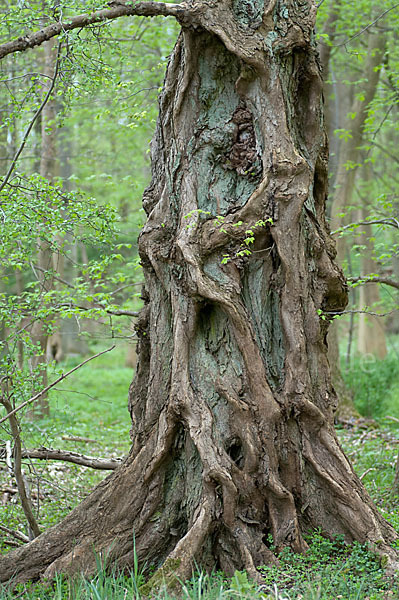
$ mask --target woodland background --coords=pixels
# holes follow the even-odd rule
[[[149,147],[157,116],[157,100],[168,59],[179,29],[173,19],[122,19],[69,33],[68,39],[53,40],[29,52],[9,55],[0,62],[0,224],[0,377],[3,407],[0,419],[12,408],[38,395],[39,399],[17,413],[23,462],[21,476],[37,528],[43,530],[66,514],[107,471],[44,459],[43,447],[117,459],[129,451],[127,392],[135,365],[135,318],[141,305],[140,292],[142,278],[136,240],[145,218],[140,199],[150,179]],[[350,302],[344,316],[334,320],[329,342],[334,381],[342,399],[336,417],[343,443],[384,515],[397,527],[398,479],[395,475],[399,416],[399,185],[397,148],[399,139],[399,6],[387,1],[323,1],[319,8],[317,35],[325,78],[326,122],[330,140],[330,226],[337,241],[339,262],[343,265],[350,287]],[[10,456],[17,437],[10,421],[0,423],[0,546],[2,553],[36,535],[20,503],[20,487]],[[21,1],[0,3],[0,43],[13,39],[61,14],[63,18],[99,8],[94,2],[50,3]],[[345,597],[388,597],[389,591],[369,574],[379,570],[365,550],[360,550],[347,568],[355,587],[342,589]],[[310,593],[304,572],[310,568],[287,556],[284,570],[265,582],[270,586],[277,580],[281,594]],[[322,538],[314,536],[313,567],[321,573],[320,561],[344,556],[340,545],[323,548]],[[113,348],[43,394],[41,390],[93,354]],[[257,593],[244,577],[205,585],[232,587],[236,594]],[[331,575],[323,575],[323,585],[315,585],[320,597],[330,597]],[[376,590],[368,592],[361,576],[366,574]],[[43,450],[39,461],[28,454],[31,449]]]

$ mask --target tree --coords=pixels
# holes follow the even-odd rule
[[[57,175],[56,168],[57,163],[56,150],[56,130],[55,126],[56,112],[56,99],[50,96],[42,110],[41,117],[41,142],[40,173],[51,185]],[[58,272],[60,255],[52,254],[51,241],[38,238],[37,246],[37,260],[36,271],[41,293],[49,293],[54,286],[53,269]],[[49,342],[48,323],[37,319],[32,326],[31,337],[34,345],[41,349],[31,359],[31,366],[34,370],[39,366],[43,389],[47,386],[47,347]],[[52,84],[58,65],[57,49],[54,38],[44,43],[43,73],[48,79],[45,84],[44,98]],[[49,414],[49,406],[47,397],[41,397],[39,401],[40,410],[41,414]]]
[[[132,566],[135,547],[139,559],[159,569],[148,584],[177,575],[184,578],[190,574],[194,559],[206,567],[216,565],[226,571],[245,568],[256,578],[256,566],[276,559],[270,549],[270,537],[278,551],[287,545],[299,552],[307,549],[302,532],[319,526],[326,535],[343,534],[348,541],[368,542],[394,566],[397,556],[389,545],[397,537],[392,527],[381,518],[338,444],[332,423],[336,397],[330,382],[326,342],[329,312],[341,312],[347,304],[347,291],[324,216],[327,187],[327,143],[323,125],[321,75],[312,35],[316,10],[313,2],[302,0],[284,7],[253,0],[222,0],[175,5],[150,2],[108,9],[128,14],[149,11],[176,16],[183,28],[171,57],[161,97],[158,124],[152,148],[152,181],[143,196],[148,219],[138,243],[145,277],[144,306],[136,327],[139,338],[137,374],[129,394],[133,444],[125,463],[95,489],[67,518],[28,545],[0,559],[0,578],[18,581],[77,570],[89,571],[95,567],[94,548],[122,566]],[[67,23],[84,23],[78,16]],[[39,32],[34,39],[48,39]],[[33,35],[22,42],[28,47]],[[52,32],[64,30],[55,24]]]
[[[372,216],[379,198],[384,198],[386,186],[377,181],[377,173],[384,163],[376,158],[375,140],[380,144],[386,130],[392,131],[392,126],[385,124],[392,109],[386,89],[386,78],[390,76],[387,57],[391,55],[394,44],[391,32],[396,31],[394,8],[390,4],[363,3],[359,0],[356,4],[341,3],[325,4],[324,25],[321,40],[321,54],[324,76],[331,74],[330,83],[324,88],[327,99],[328,131],[332,149],[330,165],[330,181],[336,183],[331,211],[332,222],[331,226],[334,231],[349,221],[365,221],[379,219]],[[351,229],[352,238],[341,234],[337,240],[339,264],[345,265],[348,275],[379,272],[381,265],[377,265],[372,251],[374,238],[371,224],[363,231],[361,237],[354,238],[353,233],[362,231],[359,225]],[[339,395],[338,417],[356,416],[355,407],[342,378],[339,367],[338,337],[342,341],[345,325],[339,321],[328,331],[329,354],[333,384]],[[357,350],[361,352],[368,351],[382,358],[386,349],[383,318],[362,313],[358,316],[359,330]],[[358,284],[359,290],[352,289],[351,305],[357,304],[356,294],[360,295],[360,310],[378,311],[379,289],[378,283],[363,285]],[[356,316],[352,313],[350,319],[345,367],[349,367]],[[380,233],[379,240],[389,246],[389,235]],[[353,19],[355,11],[362,13],[362,22]],[[365,173],[372,174],[368,186],[365,181]],[[389,313],[385,296],[383,313]],[[390,25],[383,21],[390,12]],[[348,54],[354,59],[348,64]],[[319,15],[319,24],[323,19],[323,15]],[[344,233],[349,234],[350,227]],[[378,209],[382,208],[381,200]]]

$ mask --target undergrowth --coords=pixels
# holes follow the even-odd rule
[[[394,346],[392,350],[383,360],[376,360],[372,355],[358,356],[354,357],[350,367],[343,370],[344,379],[348,387],[352,392],[355,405],[360,414],[365,417],[376,419],[381,419],[388,415],[399,419],[399,352]]]
[[[44,447],[74,451],[86,455],[108,458],[126,456],[130,446],[130,424],[127,406],[127,392],[133,376],[133,369],[124,366],[128,345],[120,344],[111,353],[99,357],[73,374],[54,388],[49,395],[50,407],[50,417],[29,419],[27,414],[19,413],[23,447],[29,449]],[[41,530],[45,530],[68,514],[110,471],[88,469],[71,463],[56,461],[24,460],[24,469],[31,491],[36,518]],[[15,481],[8,471],[4,461],[0,461],[0,485],[1,523],[11,529],[26,533],[26,521],[19,502]],[[17,545],[19,541],[0,531],[0,553],[10,550],[10,544]],[[82,357],[72,357],[57,367],[67,371],[82,361]],[[7,423],[0,431],[0,447],[10,436]],[[92,345],[93,354],[102,349],[103,344],[99,347]]]
[[[156,600],[236,600],[240,599],[279,600],[330,600],[334,599],[353,600],[386,600],[399,598],[399,588],[397,584],[384,579],[384,572],[376,558],[365,547],[358,544],[346,546],[341,539],[327,540],[318,531],[306,537],[310,548],[305,555],[296,555],[287,549],[279,555],[280,566],[259,568],[264,581],[261,585],[256,585],[250,580],[245,572],[236,571],[231,578],[219,572],[208,574],[198,570],[190,580],[181,584],[178,592],[173,594],[162,588],[150,597]],[[50,588],[39,585],[18,585],[13,590],[5,588],[0,595],[0,600],[11,600],[16,597],[22,597],[27,600],[106,600],[145,599],[140,593],[140,588],[145,581],[139,569],[127,575],[109,571],[99,564],[96,576],[89,580],[81,576],[70,579],[57,575]]]
[[[236,572],[232,578],[218,572],[209,575],[198,571],[189,582],[183,582],[178,595],[172,596],[164,589],[153,596],[158,600],[171,600],[175,598],[203,600],[257,599],[270,600],[382,600],[399,599],[398,583],[388,582],[375,556],[358,543],[347,547],[340,538],[326,540],[318,530],[307,535],[309,550],[305,555],[296,555],[287,549],[279,555],[279,567],[262,567],[260,571],[263,579],[261,587],[252,583],[245,572]],[[23,443],[28,448],[45,446],[68,449],[94,456],[123,456],[129,449],[129,423],[126,394],[133,370],[123,367],[127,348],[119,347],[110,356],[100,357],[89,368],[85,367],[51,393],[51,418],[23,422]],[[397,357],[391,358],[369,364],[365,373],[364,363],[355,361],[348,376],[356,392],[357,407],[375,421],[361,419],[338,427],[337,432],[343,447],[383,515],[399,532],[399,490],[392,489],[399,446],[398,424],[393,420],[382,420],[388,409],[391,416],[399,414]],[[26,461],[24,469],[30,482],[36,511],[41,528],[45,529],[60,519],[108,473],[52,461]],[[144,578],[137,564],[131,574],[121,574],[107,569],[99,562],[97,575],[89,580],[80,577],[68,579],[59,575],[50,587],[34,584],[13,589],[5,587],[0,592],[0,600],[10,600],[17,597],[29,600],[78,600],[139,599]],[[26,532],[24,516],[15,493],[1,507],[1,523],[12,529]],[[3,463],[0,463],[0,489],[15,486]],[[0,538],[0,553],[10,550],[10,537],[3,533]],[[67,369],[74,365],[73,359],[63,366]]]

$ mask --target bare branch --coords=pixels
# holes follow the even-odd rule
[[[61,22],[55,22],[36,32],[31,33],[12,41],[0,45],[0,59],[10,54],[21,52],[33,47],[38,46],[54,37],[71,30],[83,28],[124,16],[144,16],[148,17],[161,16],[172,16],[181,21],[190,14],[188,8],[185,4],[166,4],[162,2],[149,1],[147,2],[140,2],[128,5],[116,2],[110,2],[110,8],[96,11],[92,13],[87,13],[75,16],[67,21]]]
[[[362,479],[369,473],[377,469],[374,468],[372,467],[368,468],[359,478],[360,480],[364,480]]]
[[[39,399],[42,395],[46,393],[61,381],[67,378],[71,374],[92,360],[114,349],[115,345],[90,357],[66,373],[62,375],[53,382],[38,393],[11,411],[4,417],[0,420],[0,424],[7,420],[11,416],[26,406]]]
[[[363,225],[374,225],[374,224],[391,226],[399,229],[399,222],[396,218],[392,217],[387,218],[354,222],[335,230],[331,232],[331,235],[335,235],[343,232],[343,231]]]
[[[340,312],[334,311],[324,311],[323,314],[328,316],[337,317],[342,316],[348,314],[366,314],[372,316],[381,317],[385,317],[390,315],[398,311],[399,309],[396,308],[384,313],[379,313],[367,310],[367,309],[350,310],[338,311]]]
[[[399,158],[396,156],[386,148],[374,140],[373,139],[372,143],[374,146],[378,148],[384,153],[391,158],[394,162],[399,163]]]
[[[76,452],[43,447],[38,449],[28,449],[22,450],[21,458],[37,459],[44,460],[55,460],[68,462],[100,470],[114,470],[120,465],[123,459],[120,457],[107,459],[88,456]],[[4,452],[0,452],[0,458],[3,458]]]
[[[361,35],[370,28],[374,25],[388,13],[393,10],[397,8],[399,6],[399,2],[387,9],[379,15],[378,15],[376,19],[363,28],[355,34],[343,42],[339,44],[334,44],[333,47],[341,47],[346,45]]]
[[[391,416],[386,416],[383,418],[391,420],[395,422],[399,423],[399,419],[395,417]]]
[[[85,437],[64,435],[63,434],[62,439],[66,441],[71,441],[87,443],[93,443],[97,444],[101,443],[94,439]]]
[[[109,314],[117,316],[128,316],[135,317],[139,316],[140,313],[136,311],[122,310],[116,310],[106,309],[106,312]]]
[[[75,286],[70,283],[64,279],[60,277],[53,272],[51,272],[51,274],[52,278],[56,280],[65,285],[71,289],[76,289]],[[44,273],[50,273],[51,269],[46,269],[36,264],[34,266],[31,262],[31,266],[33,271],[37,269],[38,270]],[[36,279],[37,278],[37,274],[35,274]]]
[[[28,536],[27,536],[23,533],[19,531],[10,529],[0,524],[0,530],[23,542],[26,543],[30,541]]]
[[[85,307],[80,305],[76,305],[72,303],[66,303],[60,304],[55,306],[55,310],[64,307],[75,308],[84,311],[89,311],[93,309],[104,310],[105,313],[116,316],[125,316],[136,317],[140,314],[138,311],[122,310],[118,310],[108,309],[103,306],[99,303],[97,303],[97,306],[89,307]]]
[[[3,543],[11,547],[16,548],[20,548],[21,546],[21,544],[11,539],[7,538],[6,537],[3,541]]]

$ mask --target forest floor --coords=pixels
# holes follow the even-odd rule
[[[198,572],[191,581],[184,584],[178,598],[210,600],[257,598],[280,600],[330,600],[337,598],[347,600],[378,600],[399,599],[399,584],[387,581],[377,559],[364,547],[357,544],[348,548],[339,537],[332,541],[324,539],[319,531],[308,533],[309,551],[303,557],[286,551],[279,556],[281,566],[261,568],[264,584],[259,587],[249,581],[245,572],[236,572],[232,578],[220,573],[206,574]],[[24,448],[48,447],[68,450],[91,456],[107,458],[124,456],[129,448],[129,416],[127,410],[127,390],[132,377],[132,369],[123,366],[127,349],[121,346],[111,354],[102,356],[77,372],[50,393],[51,416],[45,419],[21,420]],[[347,379],[355,384],[357,405],[365,411],[369,405],[370,390],[374,384],[373,399],[380,393],[382,400],[371,413],[376,419],[368,417],[337,424],[337,431],[345,451],[384,517],[399,531],[399,489],[394,487],[396,462],[399,449],[399,423],[398,362],[396,356],[375,364],[375,377],[355,364]],[[25,460],[25,473],[30,483],[31,495],[40,528],[45,530],[69,512],[110,471],[100,471],[65,462],[38,460]],[[143,581],[139,565],[135,565],[134,572],[128,577],[112,573],[107,575],[100,561],[97,576],[89,581],[82,579],[70,581],[59,578],[51,589],[36,585],[20,587],[12,592],[5,587],[0,592],[0,600],[19,597],[28,600],[99,600],[139,598],[139,588]],[[25,519],[18,500],[16,485],[4,462],[0,459],[0,499],[1,525],[12,531],[26,532]],[[0,554],[23,542],[4,531],[0,531]],[[76,358],[61,366],[67,370],[80,361]],[[389,403],[383,410],[391,413],[376,414],[389,397]],[[166,591],[156,597],[165,600],[171,598]],[[0,448],[5,437],[4,429],[0,434]]]

